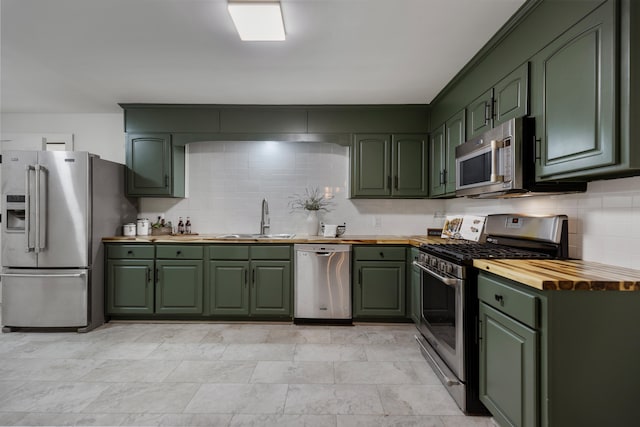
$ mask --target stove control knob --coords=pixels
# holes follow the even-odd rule
[[[448,264],[446,270],[447,273],[451,274],[453,271],[453,266],[452,264]]]
[[[436,267],[438,263],[437,260],[438,259],[432,258],[430,260],[430,264],[432,267]]]

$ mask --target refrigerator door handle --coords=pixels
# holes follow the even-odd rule
[[[81,277],[87,274],[83,272],[82,273],[62,274],[28,274],[12,273],[8,273],[0,274],[0,277],[39,277],[43,278],[58,277]]]
[[[30,190],[31,182],[30,175],[31,177],[31,171],[35,171],[35,167],[32,165],[27,165],[25,168],[25,231],[26,248],[25,252],[33,252],[35,248],[35,242],[32,246],[30,236],[31,238],[31,223],[30,216],[31,210],[30,208],[31,204],[31,194]]]
[[[38,252],[44,251],[46,247],[47,228],[48,214],[47,173],[47,169],[40,165],[36,165],[36,215],[36,246],[35,251]]]

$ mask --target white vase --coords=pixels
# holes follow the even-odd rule
[[[306,234],[310,236],[317,236],[319,228],[319,224],[318,211],[310,210],[308,213],[306,220]]]

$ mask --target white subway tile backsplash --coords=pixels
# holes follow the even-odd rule
[[[320,214],[321,222],[347,224],[347,234],[425,234],[427,227],[441,227],[441,220],[434,218],[434,213],[486,215],[496,213],[561,214],[569,215],[569,249],[571,257],[636,268],[640,262],[636,254],[640,241],[640,177],[590,182],[587,193],[527,198],[486,200],[461,198],[442,200],[348,199],[349,171],[349,148],[330,143],[256,142],[203,142],[189,145],[189,199],[167,199],[143,198],[140,203],[141,215],[154,220],[162,213],[176,224],[179,216],[191,218],[194,231],[203,234],[216,234],[236,232],[257,233],[259,229],[261,199],[266,198],[269,202],[272,233],[304,233],[306,212],[291,212],[289,204],[294,194],[303,194],[308,186],[325,189],[334,196],[332,211]]]

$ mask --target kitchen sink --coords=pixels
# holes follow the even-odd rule
[[[215,236],[216,238],[223,239],[289,239],[294,238],[295,234],[248,234],[237,233],[239,234],[226,234]]]

